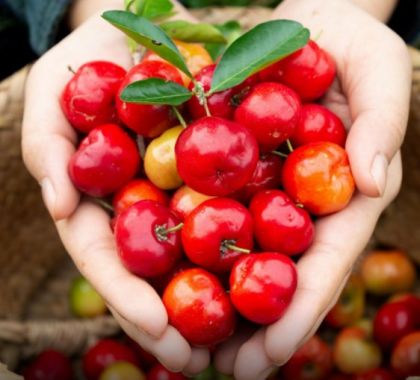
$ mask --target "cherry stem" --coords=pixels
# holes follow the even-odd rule
[[[174,105],[172,108],[178,120],[184,129],[185,128],[187,127],[187,124],[181,113],[179,111]]]
[[[161,242],[167,241],[168,239],[168,235],[171,233],[173,233],[179,230],[183,227],[184,223],[179,223],[179,224],[173,227],[169,228],[166,227],[166,225],[162,225],[158,226],[155,227],[155,232],[157,239]]]
[[[288,156],[289,155],[284,153],[277,151],[274,150],[270,152],[273,154],[279,156],[283,158],[287,158]]]
[[[69,71],[73,74],[76,74],[75,70],[73,69],[71,65],[68,65],[67,67]]]
[[[195,79],[191,79],[194,85],[194,92],[197,97],[199,101],[199,104],[203,106],[206,114],[206,116],[210,117],[211,115],[208,105],[207,100],[207,94],[205,94],[203,86],[199,81],[198,83]]]
[[[294,149],[292,145],[290,140],[288,139],[287,138],[286,143],[288,148],[291,153],[292,151],[293,153]]]
[[[184,222],[183,224],[182,222],[177,225],[173,227],[166,229],[165,228],[166,234],[167,234],[175,232],[181,230],[184,225]]]
[[[296,203],[296,207],[301,208],[303,209],[304,207],[305,206],[301,203]]]
[[[251,252],[251,250],[239,247],[233,244],[226,243],[225,246],[227,249],[242,253],[246,254],[250,254]]]
[[[104,200],[100,198],[94,198],[95,202],[103,208],[108,211],[113,212],[114,212],[114,209],[111,204],[110,204]]]

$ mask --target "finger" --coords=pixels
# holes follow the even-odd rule
[[[273,364],[268,357],[264,350],[264,345],[265,329],[263,328],[255,333],[247,342],[243,344],[239,350],[234,367],[235,380],[260,380],[267,378],[274,369]]]
[[[210,362],[210,354],[208,348],[192,348],[191,356],[188,364],[184,367],[183,372],[186,376],[191,377],[195,376],[203,371],[209,366]]]
[[[216,369],[221,373],[228,375],[232,375],[234,371],[234,366],[237,354],[242,345],[255,333],[255,328],[249,328],[248,326],[244,328],[240,328],[238,332],[226,342],[219,346],[214,357],[214,364]]]
[[[110,310],[124,331],[143,348],[148,352],[155,356],[167,369],[173,372],[180,372],[186,367],[191,360],[191,348],[187,342],[174,327],[169,326],[159,338],[154,338],[146,334],[140,330],[134,325],[119,314],[115,309],[111,307]]]
[[[57,222],[57,227],[63,243],[79,270],[92,284],[105,299],[108,304],[117,311],[123,318],[132,323],[144,332],[155,337],[160,337],[165,331],[168,321],[166,310],[159,296],[148,283],[127,271],[118,258],[108,215],[99,207],[89,202],[83,202],[69,219]]]
[[[406,46],[398,38],[385,38],[382,34],[377,37],[375,54],[370,53],[358,44],[354,54],[346,66],[347,72],[341,76],[343,89],[348,98],[353,121],[346,144],[352,170],[358,189],[367,196],[382,196],[384,192],[387,178],[387,170],[389,163],[401,146],[405,133],[408,118],[411,83],[411,66]]]
[[[399,187],[400,179],[400,158],[398,154],[391,164],[390,173],[393,177],[389,184],[384,198],[372,199],[361,194],[357,195],[347,208],[338,213],[322,219],[317,222],[316,229],[316,240],[308,252],[303,255],[298,264],[298,287],[292,302],[282,319],[267,328],[265,344],[266,351],[271,360],[278,364],[283,363],[301,345],[305,338],[320,321],[339,295],[340,287],[344,285],[343,279],[349,274],[356,259],[367,243],[373,231],[378,218],[382,211],[395,195]]]
[[[31,173],[41,185],[44,202],[52,217],[57,221],[70,215],[75,209],[79,201],[79,193],[73,185],[68,175],[68,162],[75,150],[74,146],[77,139],[75,131],[71,128],[61,111],[58,101],[60,84],[46,81],[50,74],[41,66],[35,65],[28,79],[26,87],[25,107],[22,130],[22,150],[24,162]]]

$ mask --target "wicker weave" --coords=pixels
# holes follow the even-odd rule
[[[119,330],[111,316],[88,321],[72,320],[68,309],[67,294],[70,282],[77,272],[67,257],[42,202],[39,187],[26,171],[20,157],[20,132],[25,81],[30,68],[26,67],[0,84],[0,205],[2,213],[0,220],[0,277],[2,281],[0,289],[0,359],[14,369],[20,359],[39,352],[48,347],[56,347],[70,354],[82,352],[90,341],[100,336],[113,335]],[[418,196],[420,189],[420,171],[417,167],[420,153],[415,143],[420,137],[420,89],[417,83],[413,87],[413,113],[409,131],[409,141],[414,141],[413,145],[407,144],[404,149],[406,178],[401,196],[383,219],[376,233],[378,239],[386,243],[405,247],[420,259],[420,235],[415,238],[419,225],[417,216],[420,211]],[[246,29],[267,18],[268,10],[264,8],[196,10],[196,16],[204,20],[219,23],[232,19],[239,20]],[[420,53],[413,51],[413,59],[420,67]],[[0,378],[5,380],[4,368],[0,366]]]

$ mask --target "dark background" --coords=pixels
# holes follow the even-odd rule
[[[12,12],[0,1],[0,80],[11,74],[28,63],[38,58],[31,48],[28,42],[28,33],[26,25],[15,18]],[[389,25],[409,43],[416,45],[420,47],[420,0],[401,0],[399,5],[390,22]],[[244,6],[254,4],[270,6],[276,6],[281,0],[192,0],[181,0],[187,7],[220,6],[226,5],[233,6]],[[67,33],[65,22],[63,24],[58,39],[62,37]]]

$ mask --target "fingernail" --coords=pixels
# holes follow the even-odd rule
[[[264,380],[269,376],[270,376],[273,371],[275,368],[276,367],[271,367],[267,369],[260,373],[258,377],[257,376],[257,380]]]
[[[372,164],[370,172],[373,179],[376,185],[379,195],[382,196],[385,190],[386,182],[387,177],[388,161],[384,154],[378,153],[375,157]]]
[[[52,217],[54,217],[54,213],[56,200],[56,193],[51,181],[47,177],[42,180],[40,184],[41,184],[42,194],[43,200],[48,210]]]

